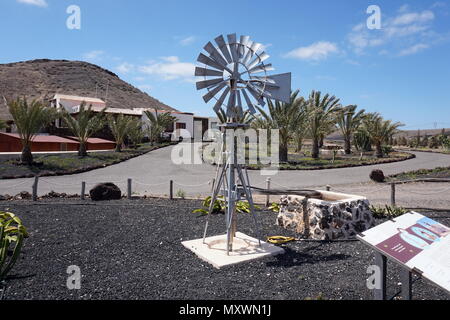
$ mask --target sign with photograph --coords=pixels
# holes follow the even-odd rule
[[[444,289],[450,292],[450,228],[439,223],[418,213],[412,212],[395,219],[395,221],[389,221],[367,231],[358,236],[358,239],[369,245],[382,254],[392,259],[405,266],[410,270],[414,270],[421,273],[423,277],[433,282]]]

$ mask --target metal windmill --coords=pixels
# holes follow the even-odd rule
[[[273,70],[272,64],[264,64],[269,56],[263,49],[263,45],[252,41],[248,36],[241,36],[238,42],[236,34],[229,34],[226,42],[224,36],[220,35],[215,40],[216,45],[210,42],[203,46],[208,55],[201,53],[196,60],[204,66],[195,68],[195,76],[204,78],[196,84],[197,90],[205,89],[209,91],[203,96],[205,103],[215,100],[214,111],[224,110],[227,118],[227,123],[223,124],[223,134],[222,141],[226,141],[226,130],[244,128],[249,126],[240,123],[244,115],[244,100],[248,113],[256,114],[255,105],[263,107],[265,103],[264,99],[271,99],[289,103],[291,87],[291,73],[272,75],[267,72]],[[244,198],[249,202],[251,212],[257,225],[250,182],[248,176],[247,170],[237,163],[236,149],[234,145],[222,150],[225,162],[218,165],[208,218],[206,223],[203,241],[205,242],[210,217],[214,203],[220,193],[225,197],[226,205],[227,255],[232,249],[237,227],[236,202]]]

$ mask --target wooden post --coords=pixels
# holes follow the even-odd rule
[[[394,207],[396,206],[396,185],[395,183],[391,183],[391,206]]]
[[[86,182],[82,182],[81,191],[81,200],[85,200],[85,194],[86,186]]]
[[[375,264],[379,267],[380,271],[380,279],[376,279],[377,283],[377,288],[373,290],[374,298],[374,300],[386,300],[386,290],[387,268],[387,258],[383,255],[377,252],[375,254]]]
[[[174,185],[173,180],[170,180],[170,188],[169,192],[170,196],[170,200],[173,200],[174,199],[173,195],[174,197],[173,191],[173,187]]]
[[[270,192],[271,184],[271,178],[267,178],[266,182],[267,184],[266,188],[268,192],[269,190]],[[269,192],[266,196],[266,207],[269,207],[270,205],[270,196]]]
[[[37,201],[37,197],[38,187],[39,177],[37,176],[35,176],[35,179],[32,190],[32,199],[33,201]]]
[[[130,178],[129,180],[128,178],[127,194],[128,201],[129,200],[133,199],[132,198],[132,179]]]
[[[303,234],[306,239],[309,239],[310,235],[310,221],[308,209],[308,205],[309,197],[307,196],[306,195],[302,201],[302,207],[303,221],[304,227]]]

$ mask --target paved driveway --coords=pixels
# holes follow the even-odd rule
[[[113,166],[85,173],[67,176],[55,177],[44,177],[40,179],[38,195],[46,194],[51,191],[62,192],[73,194],[80,193],[82,180],[87,182],[87,191],[95,184],[101,182],[115,182],[125,192],[128,177],[133,179],[133,192],[140,194],[164,195],[169,193],[169,180],[175,180],[175,192],[182,189],[189,196],[196,196],[209,194],[211,187],[208,183],[215,176],[215,168],[209,164],[189,165],[175,165],[171,160],[172,147],[167,147]],[[393,174],[413,170],[450,166],[450,155],[432,153],[414,152],[418,158],[406,161],[372,166],[312,171],[281,171],[271,178],[273,187],[301,188],[310,187],[323,187],[327,185],[338,185],[367,182],[371,171],[376,168],[380,168],[387,174]],[[16,180],[0,180],[0,194],[16,194],[24,190],[30,191],[34,179],[18,179]],[[264,187],[267,176],[261,176],[260,171],[249,171],[250,178],[253,186]]]

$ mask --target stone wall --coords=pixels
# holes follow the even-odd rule
[[[277,224],[283,227],[294,231],[305,238],[321,240],[354,239],[357,234],[365,231],[376,225],[370,207],[369,202],[366,198],[321,191],[323,200],[319,199],[306,199],[300,196],[282,196],[280,206],[280,210],[277,220]]]

